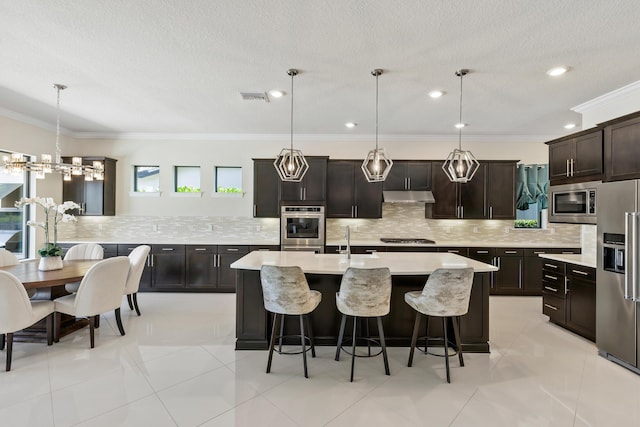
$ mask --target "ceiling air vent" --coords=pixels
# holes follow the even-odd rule
[[[240,92],[241,96],[243,100],[248,101],[259,101],[270,102],[269,98],[266,92]]]

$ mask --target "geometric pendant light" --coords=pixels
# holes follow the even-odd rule
[[[298,74],[298,70],[294,69],[289,69],[287,73],[291,78],[291,107],[290,130],[290,148],[283,148],[274,162],[274,165],[281,180],[289,182],[301,182],[309,167],[307,162],[300,150],[295,150],[293,146],[293,115],[294,107],[293,102],[294,98],[293,89],[293,78]]]
[[[471,180],[479,168],[479,163],[470,151],[461,149],[461,139],[462,129],[465,125],[462,119],[462,80],[465,75],[469,73],[469,69],[461,69],[455,72],[455,75],[460,77],[460,96],[459,121],[455,126],[459,129],[458,148],[451,152],[443,164],[442,168],[449,179],[453,182],[465,183]]]
[[[376,79],[376,105],[375,110],[376,114],[375,121],[375,149],[368,152],[368,153],[362,164],[361,168],[368,182],[380,182],[385,181],[391,169],[393,162],[386,154],[383,148],[378,148],[378,77],[383,73],[383,69],[374,69],[371,73]]]

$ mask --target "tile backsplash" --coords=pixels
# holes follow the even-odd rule
[[[480,244],[485,245],[490,242],[539,245],[551,244],[583,247],[583,251],[595,250],[595,226],[584,226],[568,224],[549,224],[548,229],[513,229],[513,220],[436,220],[424,218],[424,205],[383,204],[383,219],[327,219],[327,242],[336,244],[344,239],[345,226],[349,224],[353,241],[377,242],[380,237],[395,237],[428,238],[440,243],[467,245]],[[79,217],[77,223],[65,223],[60,228],[59,241],[148,242],[177,243],[234,243],[279,244],[279,218],[222,217],[204,216],[116,216],[111,217]]]

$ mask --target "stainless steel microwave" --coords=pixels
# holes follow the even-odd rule
[[[552,186],[549,189],[549,218],[550,222],[555,222],[585,224],[596,224],[597,216],[597,191],[600,181],[593,181],[581,183]]]

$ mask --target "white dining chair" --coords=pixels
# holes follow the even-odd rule
[[[84,243],[75,245],[68,249],[64,257],[64,260],[98,260],[104,258],[104,250],[99,244],[93,243]],[[65,284],[65,290],[70,293],[76,293],[80,283],[78,282]]]
[[[130,264],[129,275],[128,273],[127,281],[125,286],[124,293],[127,297],[128,304],[131,310],[135,309],[138,316],[141,314],[138,305],[137,298],[140,282],[148,255],[151,248],[147,245],[140,245],[133,249],[132,251],[128,256]]]
[[[53,301],[46,300],[40,301],[30,301],[26,291],[22,283],[14,276],[10,272],[0,271],[0,350],[4,350],[6,345],[6,371],[10,371],[12,359],[13,337],[14,333],[33,325],[46,317],[47,340],[47,344],[51,345],[53,341],[53,317],[54,305]]]
[[[10,266],[15,265],[17,265],[19,262],[18,258],[11,252],[3,248],[1,249],[0,250],[0,267]]]
[[[125,335],[120,314],[120,307],[130,265],[128,257],[120,256],[99,261],[89,269],[80,283],[78,291],[74,294],[64,296],[55,299],[55,318],[54,339],[57,343],[60,337],[61,315],[62,313],[77,317],[85,317],[89,319],[90,335],[90,347],[94,349],[94,331],[97,319],[100,314],[115,310],[115,315],[118,328],[121,335]]]

